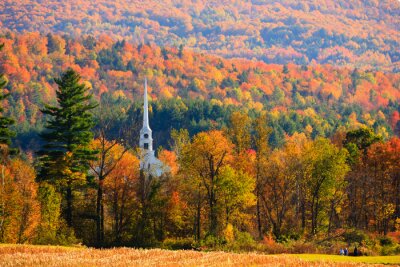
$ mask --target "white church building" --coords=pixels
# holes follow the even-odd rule
[[[140,154],[140,170],[144,172],[147,177],[151,176],[152,177],[160,177],[161,175],[169,170],[169,167],[164,164],[158,159],[157,159],[155,155],[155,151],[153,150],[153,146],[152,131],[149,124],[148,109],[147,81],[145,78],[144,94],[143,117],[143,125],[140,131],[140,138],[139,142]]]

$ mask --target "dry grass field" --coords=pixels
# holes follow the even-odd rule
[[[124,248],[106,249],[102,250],[96,249],[72,247],[39,246],[19,245],[0,245],[0,266],[55,266],[59,267],[70,266],[105,266],[109,267],[114,266],[275,266],[368,266],[368,264],[374,264],[374,266],[385,266],[382,264],[390,264],[400,266],[400,257],[393,256],[385,257],[349,257],[325,255],[313,255],[309,254],[297,255],[265,255],[253,253],[240,254],[221,252],[172,251],[157,249],[148,249],[150,250]]]

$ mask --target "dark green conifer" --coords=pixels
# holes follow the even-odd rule
[[[40,135],[44,142],[42,149],[38,151],[39,159],[39,164],[38,181],[47,181],[55,185],[65,198],[66,202],[66,206],[63,210],[68,225],[72,226],[72,192],[77,185],[82,185],[88,177],[89,161],[95,158],[97,151],[92,150],[89,145],[93,138],[93,134],[91,130],[94,125],[94,120],[90,111],[98,105],[92,102],[92,94],[88,93],[88,89],[85,85],[80,83],[80,76],[73,69],[68,69],[60,78],[55,80],[58,86],[58,90],[56,92],[58,105],[55,106],[47,105],[40,111],[49,116],[45,131]]]
[[[4,116],[3,115],[4,109],[2,105],[0,105],[0,118],[0,144],[2,149],[1,150],[7,154],[10,152],[16,152],[13,150],[9,151],[9,147],[11,143],[11,138],[15,136],[15,132],[11,130],[10,129],[9,127],[13,125],[15,122],[12,118]],[[3,73],[0,73],[0,100],[1,102],[9,96],[9,93],[4,93],[3,90],[7,83],[7,79],[5,78]],[[4,44],[0,44],[0,52],[4,46]],[[4,153],[1,154],[4,155]]]

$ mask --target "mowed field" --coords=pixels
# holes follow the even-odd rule
[[[73,247],[39,246],[21,245],[0,245],[0,266],[55,266],[59,267],[66,266],[171,266],[367,266],[372,263],[374,266],[395,265],[400,266],[400,256],[358,257],[348,257],[332,255],[304,254],[295,255],[291,254],[273,255],[266,255],[254,253],[245,253],[241,254],[222,252],[173,251],[157,249],[151,249],[147,250],[141,249],[122,248],[108,249],[97,249]]]

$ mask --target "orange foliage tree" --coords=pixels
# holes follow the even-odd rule
[[[29,164],[19,159],[15,159],[0,165],[1,172],[0,195],[0,203],[1,207],[0,218],[0,238],[1,242],[10,243],[21,243],[32,242],[35,236],[36,227],[37,227],[40,220],[39,204],[37,200],[37,192],[38,186],[35,182],[35,172]]]

